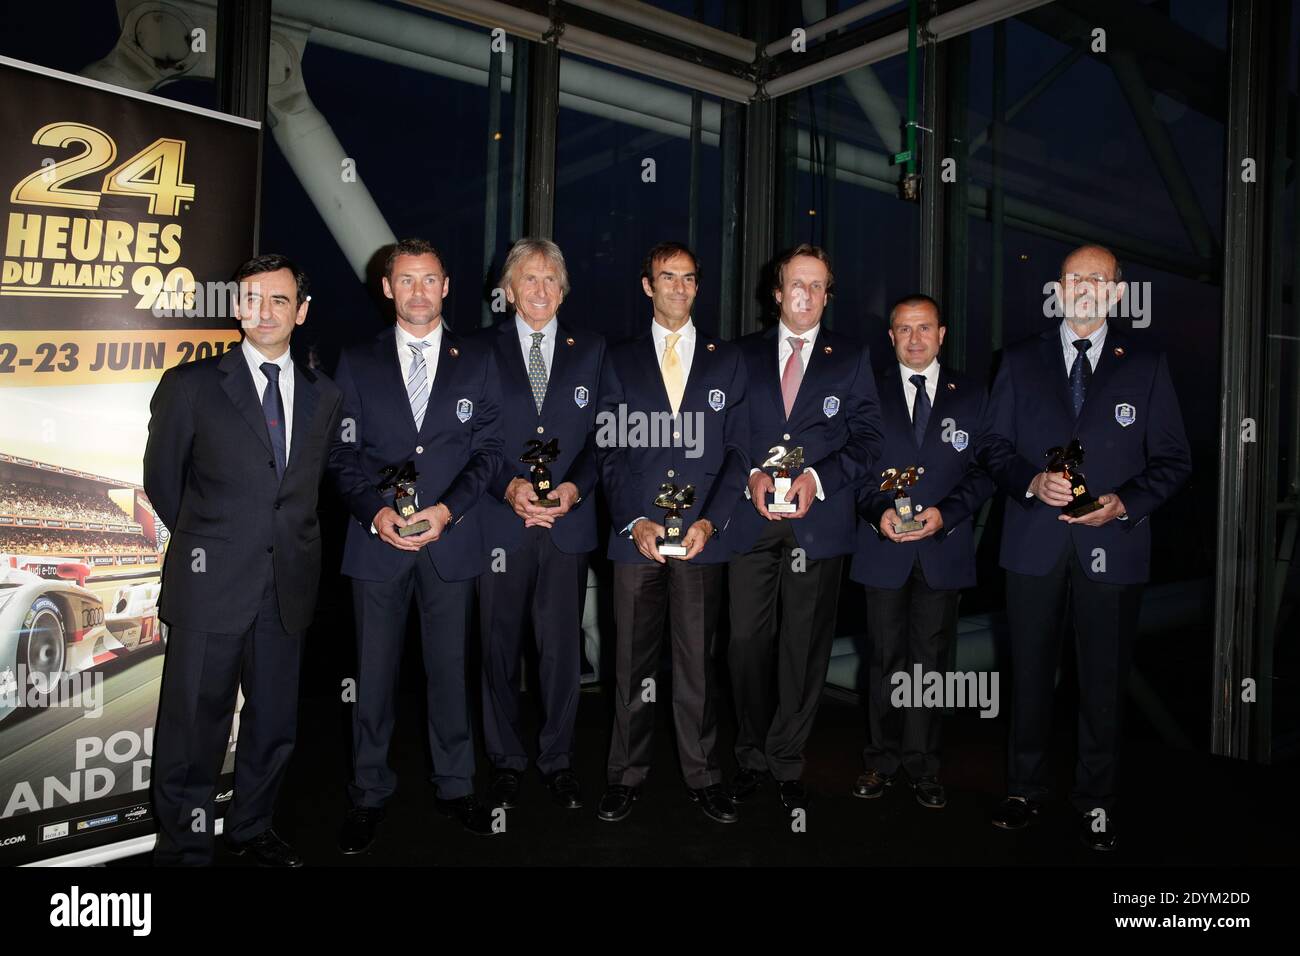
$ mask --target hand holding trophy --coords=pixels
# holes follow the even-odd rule
[[[689,484],[680,489],[673,483],[663,483],[660,488],[660,492],[653,502],[654,506],[666,509],[663,523],[665,534],[663,542],[658,546],[659,553],[666,557],[684,557],[688,550],[683,543],[684,518],[681,512],[693,506],[695,494],[693,485]]]
[[[894,507],[900,520],[895,526],[896,533],[904,534],[920,530],[925,526],[914,518],[915,510],[907,490],[913,485],[924,472],[924,468],[913,465],[904,469],[888,468],[882,472],[881,476],[883,480],[880,486],[881,491],[895,490]]]
[[[774,485],[773,502],[766,507],[770,514],[790,514],[797,511],[797,504],[788,500],[791,483],[791,470],[802,468],[803,452],[802,446],[787,450],[785,446],[778,445],[769,449],[769,457],[763,463],[764,468],[772,469],[772,476]]]
[[[409,461],[401,466],[387,466],[381,470],[381,482],[377,489],[385,495],[391,490],[394,495],[393,508],[403,519],[407,519],[419,509],[416,491],[416,483],[418,476],[413,462]],[[403,538],[421,534],[430,530],[431,525],[428,520],[421,520],[396,529],[398,534]]]
[[[532,439],[527,442],[524,453],[519,460],[530,465],[529,477],[538,499],[533,503],[538,507],[551,508],[560,506],[561,501],[551,496],[553,489],[553,479],[548,464],[559,458],[558,439],[551,439],[548,443],[538,439]]]
[[[1082,472],[1078,470],[1084,458],[1084,452],[1079,440],[1075,437],[1067,446],[1050,448],[1044,453],[1047,460],[1046,471],[1050,473],[1059,473],[1070,483],[1073,502],[1060,508],[1062,512],[1071,517],[1080,517],[1102,508],[1102,503],[1091,495],[1086,485],[1086,481]]]

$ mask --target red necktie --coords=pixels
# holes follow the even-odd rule
[[[787,360],[781,379],[781,386],[786,416],[789,419],[802,379],[804,370],[800,355],[805,340],[801,338],[792,336],[787,339],[792,349],[791,354]]]

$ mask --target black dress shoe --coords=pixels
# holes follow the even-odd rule
[[[370,807],[354,806],[348,810],[339,837],[339,848],[342,853],[352,855],[366,852],[373,844],[379,824],[385,817],[385,810],[380,807]]]
[[[940,809],[946,806],[947,801],[945,788],[937,780],[935,776],[924,776],[912,781],[912,787],[917,801],[922,807]]]
[[[872,799],[880,797],[886,788],[893,784],[895,778],[891,775],[885,775],[872,767],[858,777],[852,790],[853,796],[865,799]]]
[[[995,810],[991,818],[992,825],[998,828],[1009,830],[1021,829],[1029,825],[1038,815],[1041,807],[1036,802],[1022,797],[1009,796],[1004,798]]]
[[[507,768],[497,768],[494,773],[489,788],[491,797],[495,805],[508,809],[514,808],[517,803],[521,775],[518,771]]]
[[[268,828],[249,840],[243,841],[227,840],[227,848],[236,856],[251,854],[259,866],[296,868],[304,865],[303,859],[284,841],[276,835],[272,829]]]
[[[609,822],[617,822],[628,816],[631,810],[633,802],[639,798],[640,789],[619,784],[609,784],[598,806],[598,819]]]
[[[578,777],[571,769],[565,768],[547,776],[545,782],[554,802],[563,809],[577,810],[583,807]]]
[[[449,800],[435,798],[435,805],[438,811],[444,815],[458,819],[464,828],[471,833],[478,835],[493,835],[493,819],[491,809],[481,802],[475,794],[471,793],[462,797]]]
[[[735,823],[739,819],[734,804],[722,784],[711,784],[703,788],[695,789],[688,789],[688,797],[697,804],[708,818],[719,823]]]
[[[753,797],[771,777],[767,771],[758,771],[747,768],[741,768],[733,779],[730,790],[730,796],[733,802],[739,804]]]
[[[798,809],[806,809],[808,801],[808,793],[800,779],[780,781],[778,789],[780,800],[787,811]]]
[[[1090,813],[1081,814],[1079,831],[1080,839],[1084,846],[1097,851],[1111,851],[1116,849],[1116,837],[1113,816],[1109,813],[1099,816]]]

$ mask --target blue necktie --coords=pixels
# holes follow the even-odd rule
[[[1091,345],[1089,339],[1077,339],[1072,343],[1078,352],[1071,368],[1069,378],[1074,413],[1077,420],[1085,401],[1087,389],[1092,373],[1092,369],[1086,355]]]
[[[926,380],[923,374],[914,374],[909,377],[909,381],[915,386],[916,392],[912,409],[912,415],[915,443],[919,449],[923,442],[931,411],[931,405],[926,388]]]
[[[262,395],[262,406],[274,455],[277,477],[282,478],[286,468],[287,454],[286,435],[283,400],[278,385],[279,365],[267,362],[260,365],[261,370],[268,380],[268,384]]]

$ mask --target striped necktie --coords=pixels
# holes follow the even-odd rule
[[[413,357],[406,384],[407,393],[416,429],[420,430],[427,407],[429,394],[429,383],[423,351],[431,344],[425,340],[415,343],[407,343]]]

